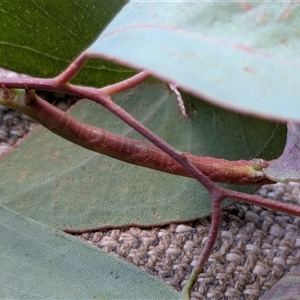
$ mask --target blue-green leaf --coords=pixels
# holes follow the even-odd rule
[[[0,205],[0,295],[1,299],[129,299],[175,299],[179,296],[176,291],[162,282],[133,266],[99,250],[71,236],[48,227],[40,223],[27,218],[7,209]]]
[[[289,119],[300,120],[300,87],[299,83],[300,73],[300,38],[299,34],[300,8],[299,3],[259,1],[246,3],[239,1],[197,1],[186,3],[186,1],[144,1],[132,1],[126,5],[113,21],[90,47],[85,51],[89,56],[105,58],[142,70],[146,69],[158,77],[177,84],[189,92],[214,104],[249,114],[257,115],[261,117],[284,120]]]

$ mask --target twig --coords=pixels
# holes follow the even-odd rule
[[[70,65],[68,68],[59,75],[53,79],[53,80],[57,82],[57,85],[63,85],[70,81],[80,70],[84,65],[88,58],[85,52],[84,52],[78,56]]]
[[[220,225],[221,215],[222,215],[221,210],[221,202],[224,196],[220,195],[213,199],[212,198],[213,205],[211,226],[209,231],[208,238],[199,260],[197,264],[193,269],[191,274],[186,284],[181,293],[181,299],[188,300],[190,299],[192,289],[202,271],[202,270],[210,255],[217,239]]]
[[[140,83],[151,76],[151,74],[146,71],[143,71],[130,78],[112,85],[107,86],[100,89],[98,91],[104,94],[109,95],[111,96],[127,90]]]

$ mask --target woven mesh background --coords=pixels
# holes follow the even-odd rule
[[[299,265],[300,255],[300,218],[291,216],[248,204],[238,203],[224,210],[219,237],[213,253],[199,278],[192,294],[192,299],[258,299],[263,293],[271,288],[293,266]],[[210,224],[210,217],[193,222],[166,226],[147,230],[138,228],[116,229],[83,234],[78,237],[98,247],[104,251],[117,256],[160,278],[177,290],[181,290],[200,255],[206,240]],[[6,151],[28,132],[34,123],[27,117],[0,105],[0,153]],[[300,185],[295,183],[270,185],[262,187],[258,193],[265,197],[269,197],[280,201],[298,204],[300,197]],[[66,110],[64,96],[56,94],[55,99],[57,105]]]
[[[192,299],[257,299],[273,286],[293,266],[299,265],[300,257],[300,218],[291,216],[248,204],[238,203],[224,210],[219,237],[211,256],[196,284],[192,294]],[[210,217],[195,222],[173,225],[147,230],[133,227],[128,229],[115,229],[82,234],[79,237],[95,245],[104,251],[117,256],[160,278],[164,281],[178,290],[181,290],[198,258],[206,241],[210,224]],[[298,204],[299,198],[299,184],[291,183],[286,185],[282,184],[270,185],[262,187],[259,193],[281,201]]]

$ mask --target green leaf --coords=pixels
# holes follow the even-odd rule
[[[244,2],[236,1],[195,1],[187,5],[185,1],[172,1],[156,2],[144,0],[145,1],[132,1],[126,5],[112,22],[86,52],[89,56],[109,59],[137,69],[148,70],[158,77],[174,83],[197,96],[218,105],[245,113],[256,114],[262,117],[284,120],[289,119],[299,120],[300,103],[299,99],[300,89],[299,81],[300,75],[299,61],[300,57],[300,39],[299,34],[300,8],[299,4],[284,1],[271,4],[267,1]]]
[[[115,0],[105,1],[91,0],[87,1],[73,0],[56,1],[50,0],[39,1],[35,0],[30,1],[16,0],[12,1],[8,0],[2,0],[0,3],[0,23],[2,23],[0,37],[0,48],[1,66],[17,72],[26,73],[33,76],[46,77],[56,76],[68,66],[97,36],[105,27],[126,2],[125,0]],[[87,63],[87,65],[74,81],[87,85],[101,86],[127,78],[134,74],[131,70],[106,61],[93,60]]]
[[[300,267],[295,267],[294,269],[287,274],[281,279],[267,292],[261,297],[260,296],[259,300],[300,300],[300,287],[299,283],[300,277]]]
[[[278,159],[274,160],[269,163],[268,167],[263,169],[263,173],[270,179],[274,181],[285,182],[289,182],[291,181],[296,182],[300,182],[300,153],[299,155],[300,141],[299,136],[300,132],[300,128],[299,124],[293,123],[288,123],[288,127],[287,138],[285,148],[282,154]]]
[[[69,228],[82,229],[113,225],[118,226],[126,224],[158,224],[178,220],[188,220],[207,215],[211,212],[210,200],[205,189],[195,180],[163,173],[127,164],[84,149],[60,138],[41,127],[36,130],[16,149],[0,161],[0,202],[16,211],[57,228]],[[180,150],[192,152],[197,155],[220,157],[230,159],[251,159],[258,156],[267,159],[276,157],[281,153],[285,140],[285,126],[242,116],[219,109],[187,95],[183,95],[188,112],[192,114],[191,118],[184,118],[179,111],[176,95],[164,85],[145,84],[114,97],[116,102],[148,127]],[[142,139],[139,135],[99,105],[89,101],[83,101],[72,110],[72,115],[86,123],[104,128],[124,136]],[[240,187],[239,190],[254,191],[256,187]],[[230,201],[225,201],[223,205],[229,205]]]
[[[120,299],[177,299],[178,295],[176,291],[162,282],[139,269],[73,237],[45,226],[0,206],[0,288],[1,299]]]

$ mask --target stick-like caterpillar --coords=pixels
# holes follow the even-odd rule
[[[0,104],[2,104],[21,111],[32,118],[51,131],[60,136],[70,141],[87,149],[133,164],[181,176],[191,177],[190,173],[168,155],[157,147],[149,143],[117,135],[97,127],[89,125],[81,122],[35,95],[34,91],[30,91],[26,94],[24,90],[13,90],[3,89],[0,98]],[[208,157],[199,157],[190,153],[186,153],[186,157],[190,161],[200,170],[213,181],[240,184],[261,184],[266,182],[261,171],[254,168],[250,161],[242,160],[233,162],[223,159],[219,159]]]

